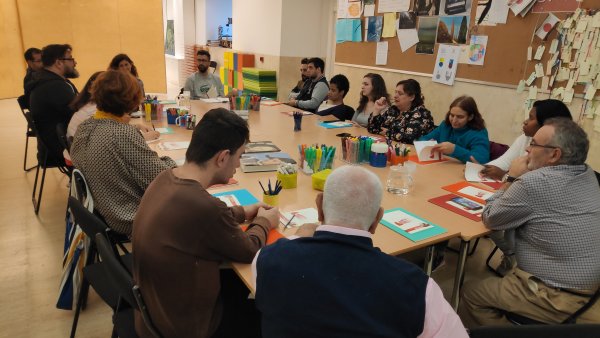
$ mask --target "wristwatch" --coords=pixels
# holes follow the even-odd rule
[[[517,178],[509,175],[507,172],[503,177],[502,180],[503,183],[508,183],[506,182],[510,183],[514,182]]]

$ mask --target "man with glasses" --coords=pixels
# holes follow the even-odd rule
[[[64,166],[63,148],[56,131],[57,124],[62,124],[66,127],[71,119],[73,112],[69,104],[78,93],[75,85],[68,79],[80,77],[76,68],[77,64],[72,54],[72,47],[67,44],[52,44],[42,48],[42,57],[43,69],[37,74],[31,90],[30,103],[30,109],[38,131],[38,135],[47,147],[48,151],[48,165]],[[43,147],[38,143],[38,160],[43,162],[44,154]]]
[[[24,56],[27,65],[26,74],[23,82],[24,86],[24,90],[25,100],[24,99],[25,107],[23,108],[29,108],[29,100],[30,96],[31,88],[34,82],[34,74],[41,70],[43,68],[42,59],[42,53],[40,49],[31,47],[25,51]]]
[[[191,75],[186,81],[184,88],[185,91],[190,91],[192,99],[197,99],[213,97],[217,96],[221,97],[225,96],[223,84],[218,76],[213,74],[209,74],[208,70],[210,66],[211,57],[209,52],[205,50],[198,50],[196,59],[198,71]]]
[[[592,296],[600,285],[600,192],[595,173],[585,162],[589,148],[589,142],[586,134],[573,120],[562,118],[554,118],[546,121],[533,137],[525,156],[514,160],[504,180],[504,185],[488,200],[482,216],[483,223],[492,230],[516,230],[515,250],[518,266],[503,278],[492,277],[465,285],[460,314],[467,327],[510,324],[503,314],[507,311],[545,323],[560,323],[582,308],[576,323],[600,323],[600,303],[593,304]]]

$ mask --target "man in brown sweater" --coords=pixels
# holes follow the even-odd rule
[[[246,122],[236,115],[220,107],[207,112],[193,132],[191,142],[186,154],[186,162],[183,166],[163,171],[150,185],[143,196],[133,225],[133,275],[140,288],[154,323],[164,337],[211,337],[219,327],[223,312],[222,298],[227,291],[223,286],[219,267],[225,260],[250,263],[258,250],[265,245],[269,230],[277,226],[279,211],[262,203],[246,206],[227,207],[222,201],[211,196],[205,189],[209,186],[228,182],[240,164],[240,158],[249,139],[249,130]],[[139,313],[136,313],[135,323],[138,334],[143,337],[150,336]],[[252,220],[246,232],[242,231],[238,224]]]

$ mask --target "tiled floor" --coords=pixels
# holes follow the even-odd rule
[[[64,231],[64,218],[68,188],[67,178],[56,169],[48,169],[39,216],[35,216],[31,200],[31,195],[35,174],[34,170],[26,173],[22,170],[26,124],[15,99],[0,100],[0,143],[5,145],[1,153],[3,164],[0,169],[0,337],[67,337],[70,331],[73,315],[72,311],[59,310],[55,307],[62,268],[62,259]],[[108,337],[112,329],[110,309],[92,291],[85,311],[80,315],[77,337]],[[484,267],[484,262],[490,250],[489,240],[483,240],[473,257],[468,260],[466,279],[481,278],[489,274]],[[456,254],[448,253],[446,265],[435,272],[433,277],[440,284],[448,299],[451,294],[456,258]],[[29,163],[35,163],[35,140],[30,147]],[[415,253],[411,258],[418,259],[419,255]]]

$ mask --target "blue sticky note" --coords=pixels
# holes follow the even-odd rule
[[[259,202],[248,190],[244,189],[237,190],[229,191],[212,194],[212,196],[216,197],[220,199],[225,202],[229,206],[236,205],[236,200],[239,205],[244,206],[254,204]]]
[[[327,129],[332,129],[341,128],[352,127],[353,125],[352,123],[340,121],[335,121],[337,122],[332,122],[328,123],[322,122],[319,123],[319,126],[323,127]]]

